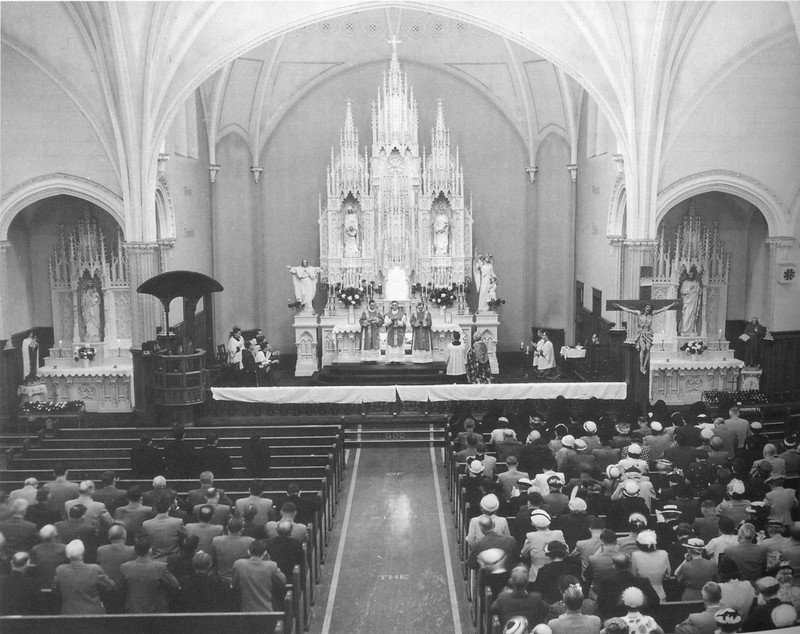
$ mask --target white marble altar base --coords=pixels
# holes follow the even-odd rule
[[[295,372],[295,376],[302,376],[304,377],[313,375],[318,369],[317,356],[317,326],[318,320],[316,316],[311,316],[299,314],[294,317],[295,339],[297,359]]]
[[[650,402],[662,399],[669,405],[679,405],[688,404],[701,400],[704,391],[734,391],[738,389],[740,371],[744,364],[733,356],[733,351],[729,349],[706,350],[700,355],[694,355],[678,350],[659,350],[657,344],[651,351],[650,374]]]
[[[131,366],[95,365],[89,364],[86,368],[81,364],[76,367],[71,359],[69,365],[39,368],[39,375],[47,389],[48,401],[70,401],[77,400],[84,401],[86,410],[90,412],[112,413],[131,412],[134,404],[132,387],[133,375]]]

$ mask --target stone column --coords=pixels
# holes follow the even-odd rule
[[[8,308],[10,299],[8,289],[8,270],[7,255],[10,245],[10,241],[0,241],[0,340],[8,340],[10,346],[10,337],[11,335],[9,323],[9,312]]]
[[[623,297],[624,289],[623,285],[624,271],[624,236],[608,236],[608,241],[611,247],[613,258],[614,297]],[[621,323],[626,320],[622,311],[616,311],[614,330],[621,330]]]
[[[657,244],[657,240],[625,240],[623,244],[622,293],[621,297],[628,299],[640,299],[640,280],[641,266],[653,266],[653,258]],[[628,340],[635,340],[637,327],[634,319],[628,318]]]
[[[163,308],[160,303],[154,296],[137,293],[137,288],[145,281],[159,273],[158,245],[154,242],[132,242],[124,244],[127,257],[128,273],[131,297],[131,322],[132,346],[140,349],[142,342],[155,339],[156,333],[156,326],[162,323]]]

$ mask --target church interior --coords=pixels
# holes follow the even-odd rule
[[[408,328],[404,359],[432,363],[441,381],[454,333],[485,342],[494,382],[475,399],[537,400],[547,410],[555,397],[608,399],[618,414],[627,398],[645,409],[658,400],[679,411],[722,394],[756,394],[765,402],[800,403],[800,2],[645,2],[325,0],[318,2],[220,2],[1,2],[0,7],[0,417],[6,454],[25,444],[24,413],[57,414],[79,401],[92,426],[168,429],[176,419],[202,427],[230,425],[230,436],[247,415],[265,425],[288,413],[307,425],[313,403],[339,413],[351,437],[333,488],[348,482],[324,519],[334,536],[316,607],[303,608],[312,632],[369,631],[376,621],[396,632],[389,582],[407,584],[405,568],[381,567],[378,586],[354,578],[372,565],[364,553],[343,552],[350,517],[400,517],[380,507],[394,494],[382,475],[393,458],[388,444],[369,453],[368,433],[426,449],[408,456],[408,497],[445,515],[453,553],[406,554],[452,589],[415,615],[415,631],[485,631],[464,597],[447,494],[446,453],[422,444],[427,427],[381,431],[386,420],[431,416],[447,421],[468,386],[409,390],[408,401],[430,403],[402,410],[400,387],[335,385],[306,391],[337,368],[389,361],[385,330],[372,357],[365,352],[359,315],[374,298],[383,319],[393,300],[410,316],[420,300],[431,314],[431,345],[419,358]],[[244,396],[228,381],[228,341],[233,328],[262,333],[281,358],[264,393]],[[559,379],[536,381],[534,353],[540,328],[551,333]],[[338,590],[375,599],[362,620],[335,602],[342,552],[349,582]],[[361,377],[403,382],[402,371],[368,368]],[[167,297],[137,289],[159,275]],[[375,537],[354,518],[349,540]],[[354,308],[340,297],[346,289],[363,292]],[[435,305],[433,289],[453,292],[444,307]],[[380,498],[371,509],[356,487]],[[230,390],[211,399],[211,385]],[[202,275],[176,282],[184,271]]]

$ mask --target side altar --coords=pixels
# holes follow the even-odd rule
[[[112,243],[89,211],[70,232],[60,226],[56,245],[49,265],[55,346],[49,350],[48,364],[38,370],[38,376],[46,388],[48,401],[84,401],[87,412],[131,412],[133,407],[131,337],[130,288],[126,255],[120,233]]]
[[[703,391],[733,391],[739,389],[740,373],[745,364],[737,359],[724,336],[727,311],[727,300],[730,259],[715,222],[711,229],[703,224],[697,212],[696,203],[691,200],[688,212],[677,229],[674,241],[667,240],[662,226],[655,249],[651,297],[658,302],[675,298],[680,300],[678,310],[666,310],[653,316],[649,374],[649,398],[652,403],[662,398],[668,405],[685,404],[702,400]]]
[[[289,267],[295,277],[297,315],[294,320],[297,355],[296,376],[309,376],[318,369],[318,356],[322,365],[385,360],[387,334],[380,323],[380,350],[362,345],[362,325],[358,322],[370,299],[376,302],[377,311],[385,316],[394,300],[409,317],[421,301],[430,313],[432,348],[425,361],[444,361],[454,332],[460,331],[463,344],[470,345],[476,333],[487,345],[492,371],[498,372],[496,352],[499,317],[489,302],[496,297],[497,280],[490,255],[473,254],[472,209],[465,199],[463,169],[457,149],[452,153],[449,130],[445,124],[444,102],[439,98],[429,152],[420,148],[418,107],[406,74],[401,71],[395,45],[371,112],[372,145],[361,152],[350,99],[346,103],[344,128],[340,131],[338,152],[331,148],[325,199],[320,198],[319,215],[320,267]],[[327,295],[323,315],[314,315],[309,288],[319,274]],[[478,294],[478,313],[470,314],[466,301],[474,276]],[[406,326],[404,359],[411,361],[411,328]],[[440,293],[447,296],[443,304],[437,299]]]

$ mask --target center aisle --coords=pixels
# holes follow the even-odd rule
[[[456,553],[455,536],[441,460],[441,449],[424,447],[394,448],[360,448],[350,451],[347,481],[343,490],[333,539],[325,565],[321,593],[317,598],[311,632],[325,634],[372,632],[403,634],[434,632],[438,634],[457,634],[474,631],[465,599],[465,587]]]

